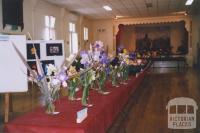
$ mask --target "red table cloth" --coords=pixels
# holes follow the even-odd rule
[[[61,112],[57,115],[49,115],[45,114],[44,108],[40,107],[36,108],[36,109],[21,116],[6,124],[4,129],[6,133],[105,133],[106,131],[111,125],[114,120],[123,108],[126,103],[127,103],[130,96],[132,94],[142,81],[148,69],[146,69],[140,73],[138,77],[131,76],[129,81],[127,85],[121,85],[117,88],[112,86],[110,82],[106,83],[106,88],[110,93],[107,95],[103,95],[93,90],[90,91],[89,98],[89,102],[94,105],[88,108],[88,116],[82,123],[78,124],[76,122],[76,112],[86,107],[81,106],[81,101],[70,101],[66,98],[62,98],[56,102],[56,111]]]

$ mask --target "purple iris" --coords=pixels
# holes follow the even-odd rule
[[[94,47],[95,48],[99,48],[101,46],[99,44],[95,44]]]
[[[136,53],[133,52],[129,54],[129,57],[132,59],[136,59]]]
[[[81,57],[85,55],[86,54],[88,54],[87,51],[81,51],[80,54]]]
[[[81,54],[81,58],[80,62],[83,66],[84,64],[85,69],[86,68],[90,65],[90,59],[88,53],[85,51],[81,51],[80,56]]]
[[[68,78],[68,76],[63,72],[62,72],[57,75],[57,79],[58,79],[62,82],[66,81]]]
[[[121,53],[124,48],[123,44],[122,46],[121,44],[117,49],[117,53]]]
[[[111,74],[110,73],[110,67],[106,67],[106,69],[105,70],[107,75]]]
[[[41,81],[45,76],[44,75],[42,76],[38,74],[37,79],[39,81]]]
[[[101,54],[100,57],[100,63],[103,64],[107,65],[109,62],[108,56],[104,53],[105,54]]]

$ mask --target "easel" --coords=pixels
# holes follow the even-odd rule
[[[17,46],[21,51],[24,57],[26,54],[26,37],[23,35],[0,35],[0,60],[4,61],[0,64],[1,69],[0,72],[0,73],[6,76],[1,77],[0,91],[1,94],[4,94],[4,110],[4,121],[6,124],[9,120],[9,114],[11,110],[12,112],[12,101],[11,92],[23,92],[27,91],[27,78],[25,74],[20,71],[22,71],[26,72],[27,70],[23,63],[19,58],[13,46],[12,47],[12,43],[16,44]],[[5,57],[12,57],[12,60],[8,58],[5,62]],[[12,67],[12,69],[13,70],[7,71],[7,70],[11,68],[11,66],[18,66],[16,67]],[[7,81],[8,75],[9,77],[10,82]],[[18,76],[10,76],[11,75],[11,74],[16,75]],[[21,80],[16,80],[16,78],[19,78]],[[12,83],[11,85],[10,83],[11,81]],[[18,88],[23,88],[21,89]]]
[[[5,110],[4,115],[4,122],[7,123],[8,123],[9,119],[9,107],[10,103],[9,99],[10,95],[9,93],[5,93],[5,99],[4,112]]]
[[[9,119],[9,113],[13,111],[12,104],[12,97],[10,93],[5,93],[4,100],[4,105],[5,103],[4,108],[4,123],[8,123]]]

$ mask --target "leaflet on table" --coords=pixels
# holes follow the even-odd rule
[[[87,118],[88,112],[88,108],[85,108],[77,112],[77,117],[76,121],[77,123],[81,123],[83,120]]]

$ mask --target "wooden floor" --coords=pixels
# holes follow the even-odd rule
[[[197,128],[193,130],[176,130],[168,129],[167,117],[167,113],[166,106],[169,100],[178,97],[188,97],[192,98],[196,101],[200,108],[200,73],[194,70],[187,70],[167,69],[161,68],[163,69],[158,69],[152,70],[150,74],[146,78],[142,84],[133,95],[130,99],[124,110],[115,122],[111,128],[107,133],[200,133],[200,109],[197,112]]]
[[[200,73],[194,70],[183,70],[179,71],[176,69],[172,70],[166,69],[152,69],[150,73],[146,77],[142,84],[132,96],[127,104],[124,109],[108,131],[108,133],[200,133],[200,112],[199,114],[200,109],[197,112],[197,128],[193,130],[172,130],[167,128],[167,113],[166,106],[169,100],[178,97],[188,97],[192,98],[196,101],[200,108]],[[38,102],[39,92],[34,90],[30,89],[28,93],[21,93],[12,95],[13,103],[13,112],[10,119],[14,119],[17,116],[29,111],[36,106],[38,106]],[[0,95],[0,126],[1,124],[0,132],[2,132],[3,122],[2,115],[3,117],[3,95]]]

